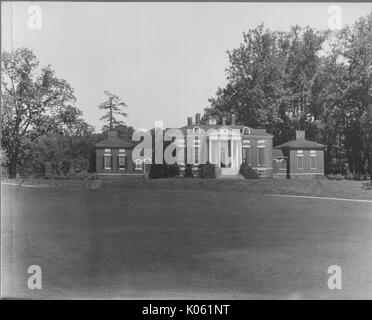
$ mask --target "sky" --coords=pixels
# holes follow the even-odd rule
[[[242,33],[254,28],[261,23],[273,30],[289,30],[291,25],[309,26],[320,29],[327,29],[330,16],[328,9],[333,3],[168,3],[38,2],[2,2],[2,50],[9,51],[21,47],[32,48],[42,67],[50,64],[58,77],[67,80],[75,90],[76,106],[82,110],[85,120],[99,131],[103,124],[99,119],[103,113],[96,107],[105,100],[104,89],[119,95],[128,106],[126,111],[129,115],[125,122],[136,129],[153,127],[156,120],[163,120],[165,127],[180,127],[186,124],[187,118],[209,106],[208,99],[214,95],[218,87],[222,87],[227,83],[225,70],[228,66],[228,57],[226,51],[238,47],[242,40]],[[340,3],[342,24],[352,24],[360,17],[368,14],[372,8],[372,3]],[[31,5],[39,6],[42,20],[35,20],[35,11],[29,11]],[[41,21],[41,25],[35,25],[34,21]]]

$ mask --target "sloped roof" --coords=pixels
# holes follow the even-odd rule
[[[293,150],[300,149],[325,149],[326,146],[322,144],[317,143],[309,140],[303,139],[295,139],[297,140],[292,140],[284,143],[280,145],[275,147],[274,149],[289,149]]]
[[[225,128],[236,129],[240,130],[244,128],[249,128],[250,132],[250,135],[262,135],[273,136],[268,133],[267,133],[265,129],[257,129],[242,125],[206,125],[202,124],[198,125],[195,124],[191,125],[187,125],[180,128],[180,130],[186,133],[190,128],[191,130],[196,127],[203,129],[206,132],[211,129],[215,129],[218,130],[222,128]]]
[[[273,149],[272,154],[273,158],[285,158],[285,157],[281,149]]]
[[[126,138],[121,138],[117,136],[109,136],[108,138],[95,144],[96,147],[115,148],[133,148],[136,144],[133,142],[128,139],[130,138],[124,137]]]

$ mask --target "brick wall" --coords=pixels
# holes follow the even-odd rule
[[[272,159],[272,138],[263,137],[257,137],[247,136],[243,137],[243,141],[249,140],[250,149],[251,157],[250,163],[251,167],[260,173],[260,177],[267,178],[273,178]],[[263,148],[264,152],[264,163],[261,165],[258,164],[258,153],[261,146],[266,146]]]
[[[97,148],[96,151],[96,172],[99,173],[130,173],[135,171],[135,164],[133,163],[132,156],[132,150],[130,149],[126,149],[127,162],[127,166],[126,170],[119,170],[118,163],[119,148],[110,148],[111,150],[112,164],[111,170],[108,170],[104,169],[104,159],[103,159],[105,152],[105,148]]]
[[[299,169],[297,161],[298,155],[298,150],[290,150],[289,155],[289,164],[290,176],[291,178],[308,177],[312,178],[318,176],[324,176],[324,152],[321,150],[315,150],[314,154],[316,154],[316,168],[312,169],[310,166],[311,150],[302,150],[303,154],[302,159],[303,157],[303,169]]]

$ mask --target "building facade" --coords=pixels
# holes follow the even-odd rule
[[[315,178],[324,176],[324,155],[325,145],[310,141],[305,139],[305,131],[296,131],[296,139],[287,142],[276,147],[277,150],[281,150],[287,161],[286,164],[287,168],[286,173],[287,178],[295,179],[302,178]]]
[[[231,177],[239,175],[239,170],[242,163],[246,163],[258,172],[259,177],[266,178],[272,178],[273,174],[272,161],[272,142],[273,136],[269,134],[263,129],[256,129],[241,125],[236,125],[234,114],[231,118],[231,123],[227,124],[225,118],[222,119],[222,124],[216,125],[216,119],[211,118],[207,120],[206,124],[200,122],[200,114],[196,114],[194,124],[191,117],[188,118],[187,125],[181,128],[184,139],[180,141],[178,147],[181,148],[179,155],[178,164],[182,166],[186,164],[191,164],[195,172],[199,165],[207,163],[214,164],[216,168],[216,176]]]
[[[143,165],[140,159],[132,159],[132,152],[135,145],[129,138],[120,138],[117,131],[108,131],[106,139],[95,144],[96,150],[96,173],[99,175],[116,175],[132,173],[140,173],[143,169]]]
[[[296,131],[296,139],[292,140],[273,148],[273,136],[262,129],[256,129],[243,125],[236,125],[234,114],[231,118],[231,123],[226,124],[226,118],[222,118],[222,124],[216,124],[217,120],[212,118],[202,123],[200,119],[200,114],[196,114],[195,123],[190,116],[186,125],[180,128],[163,130],[163,128],[155,128],[149,131],[152,151],[141,153],[149,155],[145,160],[143,157],[133,158],[133,149],[140,142],[134,142],[129,138],[119,138],[117,131],[109,131],[106,139],[96,144],[96,171],[98,175],[116,175],[149,173],[151,164],[155,164],[155,149],[157,145],[157,137],[158,133],[162,142],[160,147],[163,154],[163,163],[172,164],[166,161],[165,150],[172,142],[175,147],[175,161],[180,170],[180,177],[185,176],[186,171],[191,167],[193,177],[199,176],[201,165],[208,164],[214,164],[216,177],[222,177],[232,178],[240,176],[239,171],[241,166],[244,162],[258,173],[259,178],[312,178],[324,175],[324,145],[312,141],[306,140],[304,131]],[[171,140],[164,137],[172,130],[178,132],[176,138]]]

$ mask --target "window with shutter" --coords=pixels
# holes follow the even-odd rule
[[[125,170],[127,166],[126,155],[119,155],[118,159],[119,165],[118,163],[119,170]]]
[[[251,148],[249,147],[243,147],[243,152],[242,154],[243,158],[243,162],[249,164],[247,165],[251,165]]]

